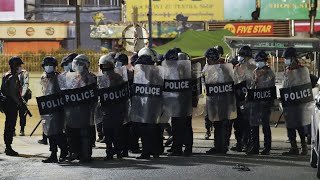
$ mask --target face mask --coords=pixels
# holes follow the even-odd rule
[[[241,65],[244,61],[244,58],[240,56],[238,56],[238,61]]]
[[[284,64],[285,62],[285,65],[289,66],[291,63],[291,59],[285,59]]]
[[[79,72],[79,73],[83,72],[83,66],[77,66],[73,67],[73,69],[75,72]]]
[[[122,67],[122,63],[120,62],[116,62],[115,65],[116,68],[121,67]]]
[[[71,69],[70,68],[68,64],[67,66],[63,66],[64,71],[67,72]]]
[[[45,66],[44,69],[46,73],[52,73],[54,71],[54,67],[52,66]]]
[[[20,67],[22,66],[18,67],[17,72],[18,73],[22,72],[22,67]]]
[[[266,64],[265,62],[256,62],[256,67],[260,68],[259,69],[263,68]]]

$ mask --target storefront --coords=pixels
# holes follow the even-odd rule
[[[65,42],[66,41],[75,37],[74,24],[70,24],[69,22],[43,22],[25,21],[17,22],[11,21],[13,22],[0,22],[0,54],[16,54],[26,52],[31,52],[35,53],[42,52],[48,52],[56,50],[60,48],[64,48]]]
[[[256,22],[252,21],[241,21],[233,22],[235,21],[231,21],[229,22],[218,22],[208,23],[208,30],[211,31],[222,29],[227,29],[233,33],[237,36],[246,36],[265,37],[287,37],[291,36],[290,27],[290,21],[260,21]]]

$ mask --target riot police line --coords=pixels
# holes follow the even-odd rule
[[[210,154],[226,154],[229,149],[231,131],[233,126],[237,143],[230,149],[250,155],[255,154],[269,155],[271,148],[271,132],[269,122],[274,99],[277,97],[275,85],[275,75],[267,63],[268,55],[262,50],[253,58],[251,49],[247,45],[239,49],[237,63],[232,64],[223,60],[218,48],[210,48],[205,52],[206,64],[202,70],[200,63],[192,63],[190,57],[178,48],[169,49],[160,63],[156,52],[152,49],[144,48],[132,56],[130,64],[127,56],[121,53],[116,55],[112,53],[102,56],[99,60],[100,71],[96,75],[89,71],[90,61],[86,55],[70,54],[63,59],[61,65],[65,71],[59,74],[56,70],[58,63],[54,57],[45,57],[42,63],[44,71],[41,77],[41,83],[42,96],[37,98],[38,106],[42,122],[44,134],[49,137],[51,156],[42,162],[49,163],[78,160],[89,163],[92,159],[92,148],[96,135],[96,126],[102,126],[102,133],[107,147],[105,160],[111,160],[115,154],[118,159],[129,156],[128,150],[142,153],[137,159],[144,159],[157,158],[164,153],[162,124],[167,124],[171,118],[173,144],[167,156],[192,156],[193,137],[192,124],[192,109],[196,107],[204,84],[206,91],[206,103],[205,107],[206,119],[213,123],[214,131],[214,147],[205,153]],[[287,48],[285,55],[287,68],[284,74],[284,85],[280,92],[291,146],[291,150],[283,155],[295,155],[300,154],[294,137],[297,129],[301,138],[302,150],[301,154],[306,154],[305,132],[302,127],[309,123],[306,117],[312,100],[310,81],[308,69],[300,65],[294,48]],[[1,88],[8,101],[9,106],[22,106],[19,96],[19,87],[12,82]],[[12,139],[11,135],[12,125],[7,127],[7,122],[15,118],[12,113],[5,109],[7,136],[11,141],[6,141],[6,154],[14,156],[19,155],[11,148]],[[12,57],[9,62],[11,69],[9,77],[15,81],[16,69],[24,63],[17,57]],[[259,152],[259,124],[263,124],[264,142],[264,150]],[[143,145],[141,152],[137,146],[139,137]],[[9,87],[17,93],[8,92]],[[60,158],[56,156],[60,147]],[[296,77],[302,77],[303,83]]]

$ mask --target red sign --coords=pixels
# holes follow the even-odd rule
[[[226,29],[238,36],[249,36],[266,35],[270,35],[274,34],[274,27],[273,23],[269,22],[271,23],[233,23],[229,23],[224,26],[224,29]]]
[[[11,11],[15,11],[15,0],[0,0],[0,13],[1,11],[4,12]]]
[[[295,32],[310,32],[310,22],[308,21],[295,21]],[[314,31],[316,32],[320,31],[320,21],[316,21],[314,24]]]

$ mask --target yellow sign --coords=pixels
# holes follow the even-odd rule
[[[188,17],[188,21],[202,21],[219,20],[223,20],[224,13],[223,8],[224,10],[224,5],[222,0],[152,0],[152,21],[176,21],[177,14],[181,14],[184,16]],[[127,0],[126,15],[128,21],[132,21],[133,11],[134,7],[137,7],[138,11],[137,15],[138,21],[148,21],[149,0]]]
[[[71,29],[69,24],[67,23],[0,23],[0,39],[60,39],[69,38],[70,36],[70,32],[69,32]]]

